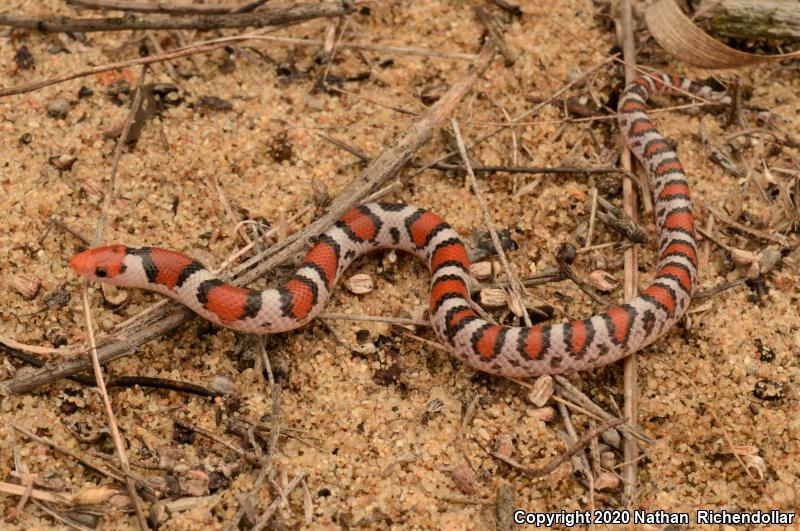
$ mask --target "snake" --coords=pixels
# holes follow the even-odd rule
[[[423,259],[431,272],[429,317],[434,334],[451,355],[479,371],[509,377],[521,377],[560,374],[604,366],[637,351],[659,339],[686,311],[696,284],[698,257],[688,179],[677,155],[648,116],[646,102],[652,95],[662,93],[708,95],[709,89],[686,78],[661,74],[645,74],[626,85],[618,100],[617,119],[626,144],[645,169],[653,196],[658,258],[653,280],[639,295],[588,318],[566,322],[517,327],[494,324],[478,315],[470,298],[470,260],[459,234],[439,215],[413,205],[372,202],[352,208],[314,240],[295,273],[275,283],[275,287],[260,291],[226,284],[195,259],[175,251],[154,247],[133,247],[117,244],[93,248],[74,255],[69,263],[77,275],[93,281],[153,291],[175,299],[211,322],[243,333],[270,334],[297,329],[312,320],[322,311],[341,275],[356,258],[375,249],[399,249]]]

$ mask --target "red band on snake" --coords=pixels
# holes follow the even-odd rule
[[[653,75],[638,78],[624,90],[618,105],[618,120],[627,144],[646,169],[654,195],[659,257],[654,281],[639,296],[592,317],[567,323],[526,327],[510,327],[491,324],[473,312],[469,299],[469,260],[458,234],[438,215],[411,205],[372,203],[353,208],[322,235],[304,257],[299,269],[272,289],[257,291],[224,284],[194,259],[165,249],[117,245],[95,248],[73,256],[71,266],[80,275],[97,281],[155,291],[176,299],[209,321],[241,332],[261,334],[288,331],[306,324],[323,309],[338,279],[353,260],[374,249],[392,248],[407,251],[425,260],[432,273],[429,312],[435,334],[456,358],[484,372],[514,377],[564,373],[606,365],[650,344],[664,334],[687,310],[697,275],[697,250],[688,182],[680,161],[645,112],[645,102],[652,94],[674,90],[708,95],[707,89],[682,78]]]

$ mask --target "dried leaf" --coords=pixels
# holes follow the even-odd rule
[[[650,33],[668,53],[689,64],[709,68],[729,68],[778,61],[789,58],[800,58],[800,51],[786,54],[757,55],[744,52],[728,47],[707,34],[692,21],[687,15],[683,13],[674,0],[658,0],[645,11],[645,19]]]

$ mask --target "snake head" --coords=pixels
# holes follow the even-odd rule
[[[75,255],[70,260],[70,265],[77,274],[90,280],[102,282],[114,283],[115,278],[125,273],[126,269],[125,258],[128,253],[127,248],[123,245],[113,245],[100,247],[90,249]]]

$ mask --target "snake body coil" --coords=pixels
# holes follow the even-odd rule
[[[78,274],[97,281],[152,290],[178,300],[209,321],[241,332],[262,334],[287,331],[304,325],[322,310],[340,276],[354,259],[374,249],[393,248],[409,252],[426,261],[432,275],[429,313],[436,335],[456,358],[484,372],[515,377],[562,373],[602,366],[619,359],[651,343],[665,333],[687,309],[694,288],[697,271],[697,250],[688,183],[680,161],[647,115],[645,102],[652,94],[674,89],[702,94],[705,90],[687,79],[652,74],[635,80],[625,89],[619,101],[618,118],[626,142],[647,170],[654,196],[659,258],[654,280],[638,297],[590,318],[560,324],[514,327],[490,324],[473,311],[468,300],[469,261],[460,237],[440,216],[412,205],[372,203],[353,208],[317,239],[294,274],[280,282],[276,288],[259,291],[227,285],[190,257],[165,249],[116,245],[90,249],[71,258],[71,265]]]

